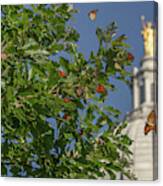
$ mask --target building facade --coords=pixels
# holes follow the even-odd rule
[[[156,29],[151,22],[144,22],[144,17],[142,17],[143,25],[142,35],[144,40],[144,56],[142,60],[141,59],[141,64],[139,69],[134,66],[131,88],[132,93],[133,97],[133,109],[128,115],[127,113],[126,119],[128,123],[128,127],[126,132],[133,141],[131,148],[131,150],[133,153],[133,164],[131,167],[131,171],[134,173],[138,180],[152,180],[157,179],[158,175],[158,149],[158,130],[157,123],[156,126],[156,130],[151,130],[146,136],[144,133],[144,128],[147,122],[148,115],[151,111],[155,111],[157,117],[158,110],[157,112],[157,68],[156,37]]]

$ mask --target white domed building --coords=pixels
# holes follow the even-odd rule
[[[134,66],[133,73],[131,89],[133,97],[133,109],[128,115],[127,113],[126,119],[128,123],[127,131],[126,131],[130,138],[134,141],[131,147],[131,151],[133,152],[133,164],[131,167],[131,171],[134,173],[138,180],[152,180],[157,179],[158,175],[158,138],[157,140],[158,135],[157,126],[156,127],[156,131],[152,130],[146,135],[144,133],[144,128],[146,124],[149,113],[154,110],[157,117],[157,69],[156,36],[156,29],[151,22],[144,22],[144,17],[142,17],[143,27],[141,34],[142,34],[144,41],[144,56],[142,60],[141,59],[141,64],[139,69]]]

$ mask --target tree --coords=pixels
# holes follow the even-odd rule
[[[132,153],[129,148],[132,142],[130,138],[122,133],[123,130],[127,124],[125,122],[118,126],[120,112],[117,108],[107,105],[105,101],[109,98],[109,92],[117,90],[111,79],[113,78],[128,83],[130,74],[125,67],[130,66],[134,56],[128,52],[128,46],[125,42],[126,36],[122,35],[114,39],[113,35],[117,32],[117,26],[115,22],[111,24],[105,29],[97,28],[96,32],[99,43],[99,48],[97,53],[92,51],[88,60],[85,59],[83,54],[77,51],[77,42],[80,36],[75,29],[68,24],[69,19],[77,12],[70,5],[64,4],[58,4],[58,5],[2,6],[2,91],[1,95],[2,105],[2,114],[1,118],[2,124],[2,176],[6,175],[26,177],[84,178],[100,178],[107,176],[112,179],[115,179],[118,172],[125,175],[131,179],[135,177],[130,173],[129,168],[131,161],[130,157]],[[70,56],[66,58],[62,53],[66,53]],[[53,118],[53,123],[49,122],[49,118]]]

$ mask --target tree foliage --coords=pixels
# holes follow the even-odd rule
[[[117,90],[111,79],[117,79],[126,83],[128,82],[130,75],[126,67],[131,65],[133,58],[132,54],[128,52],[128,46],[125,41],[127,39],[125,35],[118,36],[114,36],[117,31],[117,26],[115,22],[111,24],[105,29],[97,28],[96,33],[99,44],[99,48],[97,53],[92,51],[88,60],[85,59],[84,55],[77,50],[77,42],[80,36],[73,27],[69,26],[68,22],[76,11],[70,5],[64,4],[57,4],[59,5],[2,6],[2,61],[1,65],[2,69],[2,90],[1,94],[2,106],[2,112],[1,116],[2,126],[2,176],[8,176],[66,178],[106,178],[116,179],[117,173],[121,173],[132,179],[134,178],[128,167],[131,163],[129,146],[132,142],[127,135],[122,132],[127,123],[118,126],[120,111],[117,109],[105,103],[109,98],[109,92]],[[70,57],[66,57],[63,53]]]

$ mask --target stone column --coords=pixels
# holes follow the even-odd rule
[[[140,103],[139,98],[140,100],[139,95],[140,94],[139,91],[138,80],[137,75],[138,69],[135,67],[134,66],[133,73],[133,108],[135,109],[139,107],[139,101]]]

